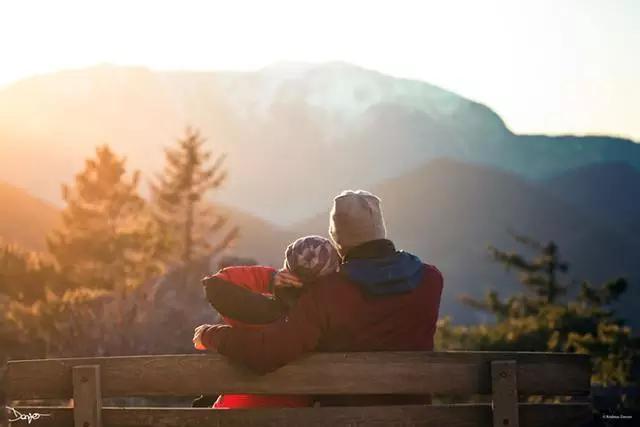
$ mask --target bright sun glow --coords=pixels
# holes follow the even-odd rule
[[[640,140],[640,119],[637,106],[640,99],[640,60],[636,52],[640,51],[640,2],[632,0],[608,2],[588,1],[435,1],[241,1],[23,1],[0,2],[0,86],[34,74],[107,62],[122,65],[142,65],[157,69],[258,69],[280,60],[316,62],[342,60],[395,75],[428,81],[489,105],[497,111],[515,132],[560,133],[603,133],[625,135]]]

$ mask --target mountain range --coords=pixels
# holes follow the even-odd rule
[[[228,153],[229,182],[213,198],[243,233],[232,252],[279,266],[286,243],[302,234],[327,234],[329,209],[333,196],[344,188],[366,188],[382,196],[390,236],[401,247],[440,267],[446,278],[442,312],[463,323],[488,320],[457,303],[460,293],[479,295],[492,286],[507,296],[518,288],[514,277],[489,259],[487,245],[519,251],[508,230],[543,240],[555,240],[571,266],[572,278],[599,281],[623,275],[632,283],[626,299],[620,303],[621,313],[640,327],[640,317],[634,310],[640,295],[640,145],[630,140],[604,136],[515,135],[490,108],[424,82],[399,79],[342,63],[316,65],[280,64],[254,72],[157,72],[142,68],[103,66],[33,77],[0,90],[0,179],[25,189],[0,191],[0,203],[8,207],[16,190],[33,203],[27,212],[42,212],[43,224],[36,235],[52,227],[58,214],[60,182],[69,182],[98,144],[107,142],[148,178],[162,167],[163,148],[173,143],[188,124],[200,129],[214,151]],[[15,237],[16,233],[27,235],[33,217],[12,213],[0,209],[0,235],[36,249],[39,237]]]
[[[61,222],[58,208],[49,203],[31,195],[24,190],[0,181],[0,242],[16,245],[34,251],[42,251],[46,249],[46,235]]]
[[[106,142],[129,159],[129,164],[148,177],[162,169],[163,148],[175,142],[188,124],[200,129],[214,152],[226,152],[229,179],[217,200],[284,226],[315,215],[340,188],[368,187],[416,168],[432,159],[442,157],[494,166],[533,179],[545,179],[580,166],[618,161],[640,169],[640,145],[621,138],[529,135],[515,135],[492,109],[425,82],[396,78],[340,62],[315,65],[283,63],[252,72],[160,72],[142,68],[103,66],[48,74],[25,79],[0,90],[0,139],[4,148],[0,160],[0,179],[28,189],[33,194],[54,203],[60,203],[60,182],[68,182],[97,145]]]
[[[400,177],[392,179],[371,188],[383,200],[388,232],[400,248],[418,254],[426,262],[435,264],[445,275],[446,289],[443,300],[443,312],[454,316],[455,320],[470,322],[485,320],[482,316],[461,306],[458,301],[459,294],[481,296],[490,288],[496,289],[503,295],[509,295],[517,290],[516,277],[491,260],[488,251],[489,244],[504,250],[529,253],[514,241],[510,232],[531,236],[543,242],[553,240],[559,245],[562,257],[570,263],[570,275],[566,280],[590,280],[596,283],[620,276],[630,278],[631,288],[620,309],[629,318],[640,320],[634,310],[640,298],[640,239],[592,216],[588,205],[574,204],[554,194],[546,187],[548,183],[532,182],[512,173],[481,165],[476,165],[445,159],[436,159]],[[295,226],[298,234],[311,233],[327,234],[328,211]],[[573,193],[572,188],[557,189]],[[636,217],[635,226],[640,225],[640,217]],[[635,178],[640,185],[640,172]],[[636,207],[640,207],[640,199],[635,201]],[[616,208],[610,205],[611,212]]]

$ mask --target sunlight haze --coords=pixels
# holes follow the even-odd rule
[[[640,75],[640,29],[640,1],[486,1],[412,2],[324,1],[320,2],[284,1],[255,2],[181,1],[98,1],[6,1],[0,4],[0,45],[1,49],[0,88],[32,75],[101,64],[140,65],[159,70],[254,70],[281,61],[309,62],[344,61],[392,75],[426,81],[488,105],[503,117],[509,127],[517,133],[580,134],[606,134],[626,136],[640,141],[639,89],[636,76]]]

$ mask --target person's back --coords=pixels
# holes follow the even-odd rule
[[[366,287],[355,281],[344,272],[328,276],[311,291],[309,297],[318,301],[318,307],[327,308],[321,311],[321,317],[329,320],[317,346],[318,351],[336,352],[373,351],[432,351],[441,294],[443,286],[442,274],[432,265],[420,264],[420,279],[415,288],[398,293],[374,294],[367,292]],[[424,404],[432,402],[429,396],[401,395],[387,395],[317,396],[316,401],[322,406],[355,406],[409,404]],[[394,287],[381,281],[376,283],[383,290]],[[404,286],[407,282],[397,281],[397,285]]]
[[[321,317],[329,320],[316,349],[323,351],[432,350],[441,293],[443,286],[442,275],[435,267],[423,264],[416,259],[414,266],[410,255],[401,252],[394,256],[392,242],[384,240],[373,243],[387,251],[391,250],[393,254],[382,259],[405,258],[410,269],[419,268],[413,289],[404,289],[411,277],[397,265],[395,272],[395,283],[389,283],[382,274],[378,276],[372,274],[369,282],[362,284],[344,270],[326,277],[310,290],[309,298],[317,301],[317,305],[321,310]],[[366,265],[367,261],[362,259],[363,268],[369,268],[373,274],[376,269]],[[394,266],[389,262],[383,267],[388,270]]]

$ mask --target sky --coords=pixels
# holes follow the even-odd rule
[[[160,70],[254,70],[281,61],[311,62],[344,61],[396,76],[424,80],[492,107],[516,133],[579,134],[609,134],[630,137],[640,142],[640,0],[446,0],[391,1],[321,0],[145,1],[0,0],[0,87],[32,75],[105,63],[142,66]]]

